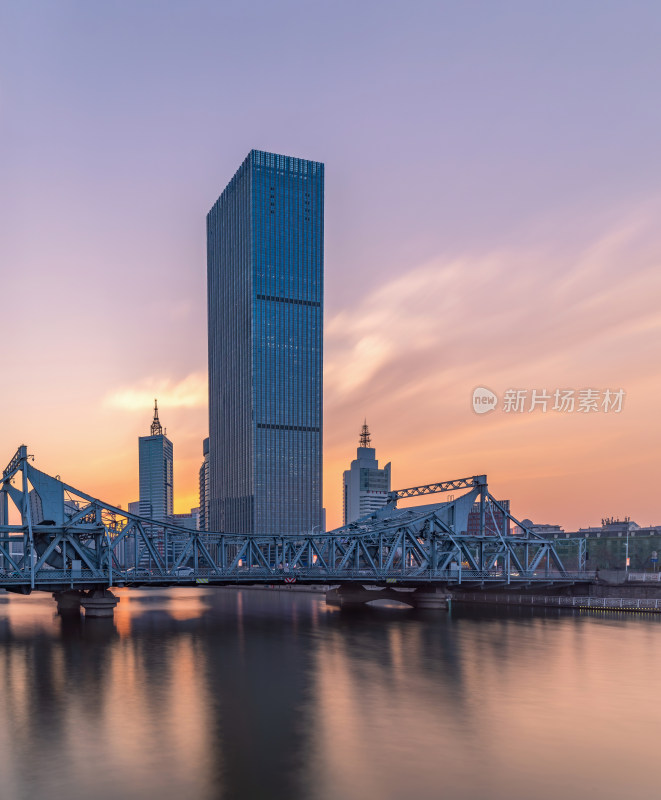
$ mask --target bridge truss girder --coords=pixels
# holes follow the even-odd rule
[[[485,476],[418,487],[405,497],[460,488],[470,489],[467,493],[443,503],[408,509],[396,509],[393,502],[377,514],[325,534],[254,536],[196,531],[141,517],[107,504],[31,466],[26,448],[22,446],[4,471],[0,488],[0,586],[21,591],[39,588],[111,586],[120,584],[227,583],[273,583],[296,580],[313,583],[409,584],[509,583],[524,584],[546,581],[565,583],[588,579],[585,574],[567,573],[551,541],[528,531],[489,494]],[[485,531],[486,509],[496,508],[503,514],[503,529],[495,534]],[[467,512],[477,501],[480,509],[480,535],[466,535]],[[20,525],[9,525],[7,511],[10,499],[22,517]],[[522,535],[508,534],[507,519],[523,529]],[[37,506],[41,519],[35,521],[33,511]]]

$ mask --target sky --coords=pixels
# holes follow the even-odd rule
[[[641,525],[661,522],[658,493],[661,326],[661,102],[661,8],[657,2],[562,1],[368,2],[41,2],[0,0],[0,316],[4,337],[0,366],[0,444],[7,463],[20,443],[26,443],[38,467],[99,498],[124,505],[137,497],[137,436],[148,434],[154,397],[175,451],[175,512],[195,507],[203,438],[207,435],[206,214],[249,150],[256,148],[325,162],[325,338],[324,499],[329,527],[340,524],[342,472],[354,457],[361,425],[366,417],[380,463],[392,461],[393,489],[486,473],[492,494],[510,499],[514,516],[574,528],[628,515]],[[506,410],[507,390],[553,394],[556,389],[574,390],[576,410]],[[495,411],[476,415],[471,400],[475,387],[487,387],[499,397]],[[605,389],[625,391],[621,410],[602,408]],[[578,411],[580,391],[594,389],[599,411]]]

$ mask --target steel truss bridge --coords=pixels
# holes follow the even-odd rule
[[[393,586],[420,590],[454,587],[567,585],[591,579],[579,554],[579,572],[567,572],[552,542],[527,529],[489,493],[486,476],[482,475],[391,492],[386,506],[374,514],[327,533],[252,535],[198,531],[132,514],[93,497],[35,468],[25,446],[21,445],[3,472],[0,487],[0,588],[27,594],[34,590],[100,593],[112,586],[137,586],[275,584],[293,583],[383,587],[392,592]],[[443,502],[403,509],[397,508],[397,500],[431,494],[466,491]],[[469,511],[479,507],[479,534],[466,534]],[[512,522],[523,532],[515,536],[509,532]],[[20,523],[10,523],[10,507]]]

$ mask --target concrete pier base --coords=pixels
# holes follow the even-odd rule
[[[448,593],[440,589],[423,590],[419,589],[413,593],[413,598],[415,602],[415,607],[419,609],[430,610],[447,610],[449,606],[448,603]]]
[[[76,615],[80,614],[81,601],[83,593],[77,590],[66,590],[68,591],[54,592],[52,595],[57,604],[57,610],[60,615]]]
[[[112,618],[114,614],[114,609],[120,600],[108,590],[97,589],[89,592],[81,598],[80,604],[85,610],[86,617],[95,618]]]
[[[345,609],[358,608],[362,607],[370,600],[374,600],[379,599],[381,593],[375,592],[368,592],[359,586],[357,587],[350,586],[348,587],[338,587],[327,592],[325,596],[326,604],[332,607]],[[371,595],[366,598],[367,594]]]
[[[397,601],[418,609],[433,610],[446,610],[448,606],[448,594],[445,590],[434,588],[416,589],[412,591],[406,591],[389,588],[377,589],[367,589],[360,585],[343,585],[326,593],[326,602],[329,606],[345,609],[358,608],[372,601],[384,599]]]

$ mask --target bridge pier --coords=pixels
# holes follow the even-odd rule
[[[417,609],[432,610],[444,610],[448,608],[448,594],[445,590],[437,588],[420,588],[413,591],[399,591],[391,588],[373,589],[367,589],[361,585],[348,584],[326,592],[326,602],[328,606],[346,609],[358,608],[371,601],[382,599],[394,600],[408,605]]]
[[[108,590],[100,589],[94,589],[85,594],[81,597],[80,604],[85,610],[85,616],[92,618],[112,618],[114,615],[114,609],[121,599]]]
[[[361,586],[342,586],[328,591],[325,596],[326,604],[332,607],[344,609],[354,609],[362,607],[369,599],[377,599],[379,594],[375,592],[368,592]],[[366,598],[367,593],[371,596]]]
[[[81,600],[84,592],[77,590],[66,590],[68,591],[53,592],[52,597],[56,601],[58,614],[62,616],[69,615],[76,615],[80,614]]]
[[[416,589],[412,596],[415,603],[415,608],[423,610],[447,610],[449,606],[448,600],[449,596],[448,592],[438,588],[430,589]]]

